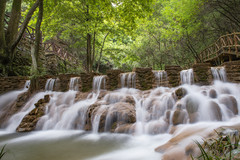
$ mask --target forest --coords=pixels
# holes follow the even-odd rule
[[[65,73],[96,72],[104,73],[109,69],[120,69],[124,71],[130,71],[136,67],[150,67],[155,70],[162,69],[167,65],[179,65],[183,68],[187,68],[196,62],[200,61],[199,54],[203,49],[217,40],[220,36],[238,31],[240,26],[240,13],[239,8],[240,4],[239,0],[146,0],[1,0],[0,5],[0,76],[23,75],[40,75],[47,74],[41,55],[40,51],[44,49],[44,44],[53,41],[65,49],[71,58],[60,58],[63,60],[58,65],[64,69],[58,70],[56,74]],[[30,46],[25,44],[21,45],[26,32],[29,32],[29,27],[34,29],[31,33],[34,39]]]

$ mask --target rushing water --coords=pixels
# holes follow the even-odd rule
[[[56,80],[56,79],[51,78],[47,80],[45,87],[45,91],[53,91],[54,89],[55,84]]]
[[[147,91],[142,91],[132,88],[124,88],[106,93],[101,98],[100,93],[105,87],[105,76],[96,76],[93,80],[93,92],[89,94],[88,98],[75,101],[77,93],[76,88],[78,84],[75,79],[70,80],[69,92],[52,92],[54,84],[54,79],[47,81],[46,92],[40,92],[35,95],[23,106],[21,110],[10,118],[5,129],[0,130],[0,147],[7,143],[7,153],[5,158],[9,160],[13,159],[24,160],[38,160],[42,159],[51,160],[76,160],[81,159],[104,160],[110,160],[114,159],[118,160],[153,159],[161,159],[165,152],[172,155],[177,151],[175,147],[161,153],[155,152],[154,149],[171,139],[183,134],[189,136],[180,138],[178,145],[178,150],[184,150],[187,144],[194,140],[201,140],[201,136],[209,134],[212,130],[222,126],[235,125],[239,125],[240,93],[240,86],[237,84],[215,81],[213,85],[209,86],[203,86],[189,85],[189,81],[185,84],[176,88],[159,87],[155,89]],[[34,108],[34,104],[46,94],[50,95],[50,101],[46,107],[45,114],[38,122],[36,127],[37,131],[29,133],[15,133],[15,130],[25,115],[26,115]],[[126,122],[131,124],[124,132],[132,134],[118,134],[109,132],[114,132],[126,124]],[[2,106],[12,101],[8,92],[7,94],[0,96],[4,101],[0,101]],[[184,90],[187,94],[182,98],[177,100],[176,91],[180,89]],[[91,127],[90,131],[84,131],[87,119],[91,122]],[[124,82],[133,81],[133,74],[130,74],[124,78]],[[97,105],[92,112],[90,120],[87,113],[92,105]],[[136,122],[130,122],[130,116],[136,117]],[[184,116],[177,117],[177,113]],[[115,124],[116,128],[111,127]],[[100,130],[105,133],[99,133]]]
[[[136,88],[136,73],[134,72],[130,72],[128,73],[123,73],[119,76],[121,76],[120,80],[121,78],[121,87],[124,88],[124,87],[129,88]]]
[[[194,78],[193,69],[190,69],[186,70],[182,70],[180,73],[181,80],[181,84],[189,84],[190,85],[194,83]]]
[[[211,70],[214,80],[217,80],[225,82],[227,81],[226,70],[225,72],[225,67],[211,67]]]
[[[79,87],[80,77],[74,77],[70,79],[69,90],[74,91],[79,91]]]
[[[164,81],[167,81],[167,72],[163,70],[159,70],[161,71],[153,71],[155,78],[157,82],[157,87],[160,87]]]

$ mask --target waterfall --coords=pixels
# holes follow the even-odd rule
[[[124,88],[124,87],[129,88],[136,88],[136,73],[134,72],[130,72],[128,73],[123,73],[119,76],[122,76],[120,77],[121,83],[121,87]],[[126,82],[126,86],[125,84]]]
[[[80,77],[73,77],[70,79],[69,90],[75,91],[79,91],[79,85]]]
[[[53,91],[54,89],[56,79],[51,78],[47,80],[45,87],[45,91]]]
[[[157,82],[157,87],[160,87],[162,83],[166,80],[167,80],[167,72],[163,70],[159,70],[161,71],[153,71],[153,72],[155,76],[155,78]]]
[[[194,80],[193,69],[190,69],[186,70],[182,70],[180,73],[181,80],[181,84],[189,84],[190,85],[194,83]]]
[[[214,80],[217,80],[225,82],[227,81],[226,70],[225,72],[225,67],[211,67],[211,70]]]
[[[105,90],[106,80],[106,76],[102,75],[104,76],[94,76],[93,81],[93,86],[92,87],[94,92],[98,93],[98,91],[99,93],[101,89]]]

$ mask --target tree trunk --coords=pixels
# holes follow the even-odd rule
[[[6,35],[7,48],[10,49],[11,49],[11,46],[13,42],[16,38],[17,36],[19,23],[21,15],[21,8],[22,0],[14,0],[12,6],[12,8],[7,30]],[[10,52],[10,55],[7,56],[10,56],[10,59],[13,59],[13,52]]]
[[[93,45],[92,49],[93,47],[92,52],[91,58],[90,71],[94,70],[93,69],[93,66],[95,58],[95,49],[96,37],[96,33],[94,30],[93,40],[93,44],[92,47]]]
[[[91,61],[91,35],[89,32],[87,35],[87,71],[88,73],[92,71],[90,69],[92,68],[90,67]]]
[[[4,24],[5,11],[6,5],[6,0],[1,0],[0,3],[0,58],[1,62],[3,60],[4,52],[6,45],[5,37]]]
[[[39,0],[37,0],[33,5],[28,12],[24,21],[22,25],[21,26],[20,30],[17,37],[13,43],[11,47],[11,50],[14,50],[20,41],[22,37],[29,22],[30,21],[32,16],[39,4]]]
[[[97,72],[99,72],[100,63],[101,57],[102,59],[102,54],[105,42],[106,39],[110,32],[110,30],[105,36],[103,40],[102,45],[100,51],[100,55],[98,61]]]
[[[43,0],[40,0],[39,3],[39,8],[38,17],[35,30],[35,38],[34,47],[32,51],[32,60],[33,64],[31,65],[33,65],[32,70],[33,79],[32,80],[33,83],[31,91],[34,91],[38,89],[39,88],[38,75],[39,74],[38,67],[39,67],[38,65],[38,61],[41,39],[42,38],[41,35],[41,25],[43,17]]]

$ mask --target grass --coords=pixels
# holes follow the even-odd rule
[[[216,160],[229,159],[229,160],[233,159],[232,151],[238,149],[239,149],[239,138],[238,131],[236,134],[236,132],[231,135],[227,134],[228,135],[225,135],[216,131],[215,132],[217,133],[218,137],[216,138],[212,138],[207,140],[203,140],[203,144],[201,144],[197,141],[195,141],[195,142],[200,150],[201,154],[196,158],[195,159],[202,160]],[[191,155],[192,160],[194,160],[194,158]]]
[[[5,149],[6,145],[4,145],[1,150],[0,153],[0,160],[1,160],[6,153]]]

